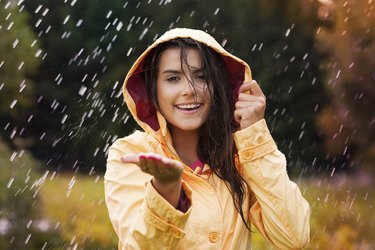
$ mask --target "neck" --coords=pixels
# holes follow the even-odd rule
[[[181,130],[174,128],[173,127],[171,132],[173,140],[173,145],[177,153],[181,159],[185,164],[189,166],[190,165],[198,160],[197,149],[198,144],[199,132],[198,130],[192,131],[187,131]]]

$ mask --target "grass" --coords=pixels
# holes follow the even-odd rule
[[[102,249],[117,249],[117,237],[108,218],[108,215],[104,200],[104,195],[103,180],[102,176],[91,177],[82,175],[62,174],[51,175],[42,186],[41,193],[43,208],[45,216],[56,226],[60,228],[62,238],[71,245],[81,248],[91,249],[94,247]]]
[[[311,224],[311,244],[305,249],[357,249],[366,250],[375,248],[375,241],[373,234],[375,227],[375,215],[374,211],[375,201],[375,190],[367,185],[359,185],[356,179],[347,179],[339,177],[335,179],[325,179],[303,180],[298,181],[301,191],[312,207]],[[76,244],[80,247],[90,248],[84,246],[96,246],[101,249],[117,249],[117,238],[109,221],[104,199],[103,176],[90,177],[81,175],[59,174],[47,179],[41,190],[44,212],[47,217],[59,226],[63,238],[72,245]],[[273,249],[262,238],[258,233],[253,233],[253,249]]]

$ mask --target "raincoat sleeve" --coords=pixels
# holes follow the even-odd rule
[[[120,157],[127,153],[134,153],[147,152],[145,148],[140,147],[145,140],[140,144],[124,139],[117,140],[110,148],[107,163],[107,169],[105,175],[105,197],[110,219],[115,230],[119,238],[119,249],[174,249],[185,233],[184,228],[191,209],[184,213],[177,210],[156,191],[150,181],[152,176],[143,172],[134,164],[125,164],[120,161]],[[191,202],[191,192],[187,184],[183,182],[182,187]]]
[[[298,186],[293,182],[289,180],[286,169],[286,161],[285,157],[278,149],[269,131],[264,119],[249,127],[235,133],[234,138],[238,150],[240,166],[240,171],[254,193],[256,198],[255,203],[251,206],[249,214],[249,219],[269,242],[280,249],[300,249],[306,245],[309,241],[310,228],[309,224],[310,214],[310,206],[302,196]]]

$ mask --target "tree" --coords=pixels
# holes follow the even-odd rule
[[[34,88],[34,83],[30,78],[35,72],[40,62],[39,50],[38,43],[34,34],[28,23],[28,16],[27,12],[21,9],[16,6],[16,1],[0,1],[0,30],[1,34],[0,47],[0,98],[1,102],[0,111],[0,125],[8,135],[6,141],[20,144],[18,139],[23,133],[25,129],[25,125],[31,114],[27,112],[31,106],[35,103]]]
[[[374,1],[358,1],[354,0],[346,1],[335,1],[335,3],[328,1],[320,7],[321,18],[329,25],[322,26],[317,36],[322,52],[329,55],[329,60],[324,64],[324,68],[329,72],[326,86],[332,98],[332,102],[322,114],[320,118],[320,125],[326,136],[326,147],[333,156],[343,156],[348,160],[339,167],[351,166],[354,170],[365,170],[374,175],[373,164],[375,160],[375,118],[373,110],[375,103],[374,72],[375,66],[375,35],[372,30],[375,25]]]

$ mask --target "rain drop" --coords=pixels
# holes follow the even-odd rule
[[[70,15],[67,15],[63,22],[63,25],[65,25],[68,21],[70,17]]]
[[[139,37],[139,40],[142,40],[148,31],[148,30],[147,26],[143,31]]]
[[[10,30],[12,27],[14,23],[15,22],[11,22],[7,28],[7,30]]]
[[[8,190],[9,189],[14,181],[14,178],[11,178],[8,183],[7,186]]]
[[[18,69],[19,70],[21,70],[22,66],[23,68],[24,62],[22,61],[19,66]]]
[[[73,176],[70,181],[68,187],[69,190],[71,190],[76,182],[76,180],[75,176]]]
[[[29,241],[31,237],[31,234],[27,234],[29,235],[27,236],[25,241],[25,245],[28,244]]]
[[[291,30],[288,28],[285,34],[286,37],[288,37],[290,33]]]
[[[338,78],[341,72],[341,70],[339,70],[336,75],[336,80]]]
[[[42,14],[42,16],[45,16],[49,11],[49,9],[47,7]]]
[[[15,108],[14,107],[17,102],[18,101],[14,99],[11,103],[10,106],[11,109]]]
[[[18,45],[19,41],[18,37],[13,43],[12,46],[14,48]]]
[[[62,124],[65,123],[65,122],[68,117],[69,116],[65,114],[62,119],[61,122]]]
[[[87,87],[82,85],[79,91],[79,95],[82,96],[84,95],[87,89]]]
[[[131,54],[131,53],[133,49],[131,46],[128,50],[127,54],[125,55],[128,56]]]
[[[111,16],[112,12],[112,10],[109,10],[109,11],[106,16],[107,19]]]
[[[79,19],[76,24],[76,27],[80,27],[83,22],[83,20],[81,19]]]
[[[38,20],[35,25],[36,28],[39,26],[42,21],[42,19],[38,19]]]
[[[35,57],[39,57],[42,52],[42,50],[40,49],[35,53]]]
[[[120,31],[123,26],[123,23],[120,21],[117,26],[116,29],[118,31]]]
[[[34,13],[38,13],[39,11],[42,7],[42,5],[39,5],[36,9]]]

